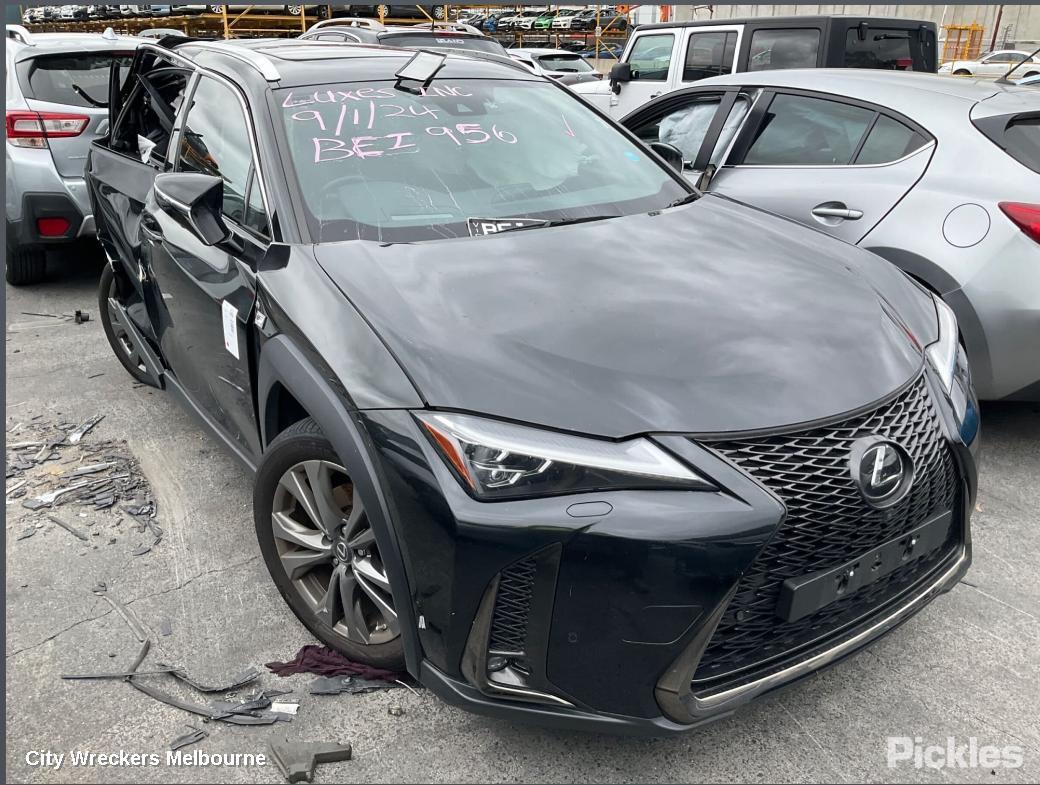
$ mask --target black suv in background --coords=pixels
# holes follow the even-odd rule
[[[136,380],[167,389],[254,473],[254,521],[261,551],[279,592],[309,631],[358,661],[407,670],[442,697],[472,710],[570,727],[657,734],[688,729],[832,664],[896,627],[957,582],[968,568],[978,440],[976,403],[953,312],[874,254],[717,195],[700,195],[653,150],[556,83],[494,59],[383,47],[280,39],[218,42],[171,38],[141,44],[129,78],[110,93],[110,132],[91,146],[86,175],[101,241],[110,258],[98,291],[103,327],[119,360]]]

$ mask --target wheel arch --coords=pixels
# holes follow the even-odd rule
[[[366,510],[379,525],[375,527],[377,540],[393,589],[395,607],[398,613],[407,670],[418,678],[422,654],[415,621],[411,589],[399,540],[375,462],[357,412],[332,387],[307,358],[303,351],[286,335],[276,335],[261,346],[257,374],[257,390],[260,407],[261,442],[265,449],[277,434],[273,431],[289,417],[302,413],[314,420],[330,443],[365,501]]]

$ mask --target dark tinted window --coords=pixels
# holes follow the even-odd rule
[[[934,34],[930,31],[925,31],[923,40],[918,31],[867,27],[862,30],[854,28],[847,31],[844,63],[846,67],[897,70],[934,70]]]
[[[745,164],[766,165],[844,165],[849,163],[864,134],[874,118],[875,112],[859,107],[822,99],[780,94],[775,97],[770,105],[763,127],[744,159]]]
[[[187,114],[178,155],[177,170],[203,173],[221,177],[224,181],[223,213],[240,225],[245,222],[246,195],[252,161],[249,132],[239,100],[230,88],[215,80],[203,76],[199,82]]]
[[[756,71],[795,68],[816,68],[821,32],[817,29],[788,29],[786,30],[757,30],[753,33],[749,52],[748,71]]]
[[[1018,161],[1035,172],[1040,173],[1040,118],[1023,118],[1012,121],[1007,127],[1004,140],[1006,152]]]
[[[542,68],[550,71],[569,72],[586,72],[595,70],[587,61],[586,59],[576,54],[571,55],[563,54],[553,54],[551,55],[537,56],[538,63]]]
[[[857,164],[882,164],[897,160],[925,145],[926,140],[923,136],[907,126],[882,114],[878,119],[868,136],[855,162]]]
[[[683,81],[693,81],[714,76],[730,73],[732,69],[737,37],[736,32],[719,32],[693,33],[689,39],[684,62]]]
[[[97,103],[108,104],[109,70],[114,57],[118,57],[122,66],[130,66],[131,55],[114,55],[110,53],[92,53],[71,55],[52,55],[36,57],[30,63],[28,73],[28,91],[35,99],[70,105],[88,107]],[[121,75],[125,79],[126,67],[121,69]]]
[[[257,233],[264,236],[270,236],[269,227],[261,193],[254,169],[251,174],[248,197],[247,196],[243,225]]]

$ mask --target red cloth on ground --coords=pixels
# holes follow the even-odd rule
[[[390,682],[408,679],[408,675],[404,673],[376,668],[352,661],[340,653],[327,647],[318,645],[305,645],[294,658],[287,662],[270,662],[264,666],[277,675],[283,677],[300,673],[310,673],[322,676],[355,676],[371,680],[381,680]]]

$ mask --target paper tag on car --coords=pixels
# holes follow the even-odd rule
[[[240,359],[238,337],[237,322],[238,310],[226,300],[222,302],[222,310],[224,341],[225,349],[237,359]]]
[[[546,225],[547,221],[543,219],[514,218],[510,219],[491,219],[469,218],[468,225],[471,236],[483,236],[521,227]]]

